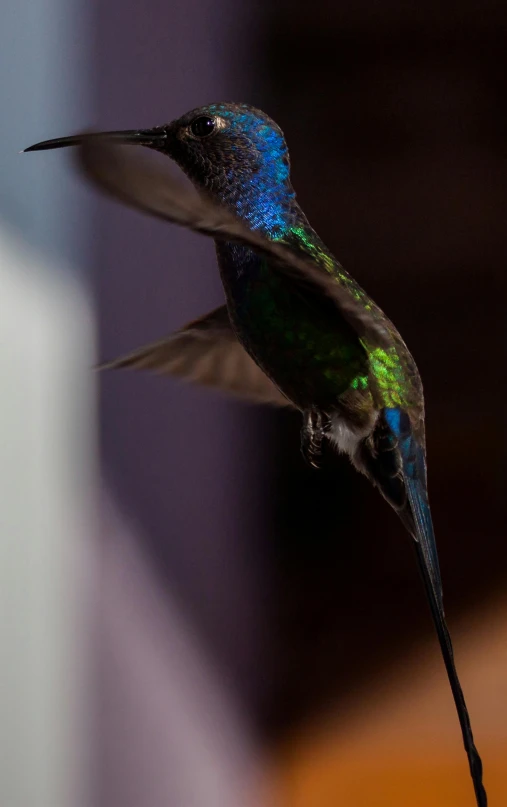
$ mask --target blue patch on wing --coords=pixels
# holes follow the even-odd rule
[[[424,468],[424,456],[421,449],[416,442],[412,433],[410,419],[407,413],[397,407],[384,409],[384,417],[387,424],[398,440],[399,449],[402,456],[405,474],[414,479],[418,477],[418,470],[422,460]]]
[[[400,426],[401,412],[399,408],[386,408],[384,411],[384,416],[387,423],[396,436],[399,436],[400,432]]]

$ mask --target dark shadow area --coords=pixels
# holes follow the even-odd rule
[[[266,109],[282,126],[290,145],[295,188],[312,224],[336,255],[396,323],[417,360],[426,391],[430,494],[443,574],[446,610],[451,627],[460,615],[473,620],[473,610],[506,584],[507,548],[504,540],[505,414],[496,407],[506,393],[505,313],[507,240],[505,234],[507,176],[504,89],[507,66],[507,13],[462,6],[459,21],[430,5],[399,8],[383,4],[380,20],[372,2],[347,7],[313,4],[276,3],[265,36]],[[276,737],[330,707],[374,688],[381,676],[397,669],[407,651],[433,631],[408,537],[385,502],[343,459],[326,454],[320,473],[305,467],[298,456],[298,420],[279,419],[276,554],[278,614],[275,646],[279,673],[266,723]]]

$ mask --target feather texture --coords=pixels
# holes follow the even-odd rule
[[[227,308],[223,306],[188,324],[183,328],[167,337],[140,348],[126,355],[100,365],[99,370],[124,369],[146,370],[162,375],[172,375],[188,381],[215,388],[253,402],[281,406],[291,406],[290,402],[255,363],[238,341],[230,323]]]

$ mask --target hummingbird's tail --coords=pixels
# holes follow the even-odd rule
[[[474,741],[469,713],[456,669],[452,644],[444,613],[441,592],[441,588],[435,589],[434,568],[431,554],[436,551],[430,512],[425,492],[417,489],[418,485],[411,480],[407,480],[407,489],[415,524],[415,546],[418,565],[425,589],[453,696],[462,732],[463,740],[468,759],[478,807],[487,807],[487,796],[482,780],[483,771],[482,762]]]
[[[364,444],[360,462],[367,474],[394,508],[413,537],[418,564],[426,593],[458,715],[476,797],[477,807],[487,807],[487,797],[482,780],[482,762],[475,745],[468,711],[456,668],[451,640],[444,614],[441,580],[435,539],[426,486],[426,472],[424,448],[414,436],[410,420],[406,412],[398,408],[382,410],[373,437],[373,445]]]

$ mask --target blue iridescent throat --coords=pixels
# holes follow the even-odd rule
[[[282,185],[279,179],[273,179],[273,174],[278,171],[278,167],[268,163],[246,180],[241,193],[231,199],[225,200],[234,207],[236,213],[243,219],[247,220],[253,229],[260,230],[274,240],[283,238],[297,221],[299,209],[295,201],[295,194],[289,182]]]
[[[295,199],[295,193],[290,182],[290,174],[287,148],[282,133],[248,110],[241,114],[217,107],[216,113],[229,121],[229,125],[235,129],[239,135],[244,134],[254,147],[254,156],[250,150],[247,159],[247,164],[242,167],[242,162],[245,158],[240,138],[237,147],[237,163],[230,170],[224,187],[218,194],[226,204],[234,209],[238,216],[247,221],[253,229],[260,230],[274,240],[281,238],[296,224],[302,215]]]
[[[273,240],[283,238],[289,231],[296,220],[298,211],[294,192],[289,184],[282,186],[273,182],[273,169],[269,164],[249,178],[241,194],[234,199],[225,201],[233,202],[234,209],[240,218],[246,219],[253,230],[260,230]]]

